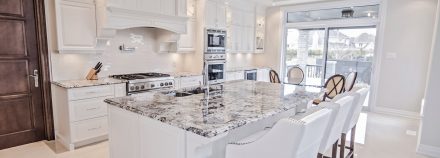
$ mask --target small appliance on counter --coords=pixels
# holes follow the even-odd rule
[[[98,80],[98,72],[99,74],[101,70],[103,65],[101,62],[98,62],[89,72],[86,77],[87,80]]]

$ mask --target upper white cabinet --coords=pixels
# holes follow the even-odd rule
[[[185,15],[189,17],[189,19],[187,23],[187,31],[185,34],[181,34],[180,37],[179,41],[177,43],[177,48],[176,52],[181,53],[191,53],[195,52],[196,48],[197,34],[196,30],[197,24],[196,18],[197,14],[197,9],[196,0],[187,0],[187,9],[185,13]]]
[[[85,52],[96,51],[96,47],[97,41],[96,39],[97,33],[95,14],[95,5],[93,0],[56,0],[56,18],[58,46],[58,51],[61,53],[68,53],[72,51],[81,52]]]
[[[188,35],[193,33],[195,28],[191,28],[189,34],[187,34],[187,27],[196,25],[194,23],[188,24],[187,0],[55,0],[57,32],[58,40],[58,49],[60,53],[94,53],[103,51],[108,41],[116,35],[116,30],[139,27],[150,27],[159,28],[171,32],[176,35],[168,37],[175,37],[184,34]],[[174,45],[181,45],[187,51],[189,47],[194,48],[194,43],[180,43]],[[183,37],[184,40],[193,40],[193,38]],[[165,42],[168,42],[172,39],[169,39]],[[159,41],[158,44],[164,44]],[[174,40],[179,38],[172,38]]]
[[[254,52],[254,48],[255,39],[254,41],[255,33],[255,19],[256,11],[255,4],[249,3],[249,1],[244,2],[242,1],[233,1],[229,3],[227,16],[228,28],[228,45],[227,45],[229,53],[247,53]],[[241,7],[245,5],[249,7]]]
[[[226,9],[227,9],[224,1],[222,0],[206,0],[205,5],[205,26],[209,28],[225,28],[227,27],[226,22]]]

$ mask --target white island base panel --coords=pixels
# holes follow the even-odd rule
[[[224,158],[226,146],[228,142],[232,142],[239,140],[264,129],[270,127],[280,119],[295,115],[295,108],[253,123],[248,124],[223,134],[210,138],[204,137],[188,131],[161,122],[111,105],[108,106],[109,114],[109,134],[110,158],[121,158],[125,157],[132,158]]]

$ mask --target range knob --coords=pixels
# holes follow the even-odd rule
[[[144,89],[145,89],[145,86],[143,85],[139,88]]]
[[[156,86],[153,84],[152,83],[150,87],[153,88]]]
[[[165,86],[168,86],[168,82],[167,83],[166,81]]]
[[[134,86],[130,86],[130,90],[135,90],[135,87]]]
[[[173,82],[169,82],[169,85],[173,85]]]
[[[161,88],[163,85],[164,87],[164,83],[160,83]]]
[[[138,89],[141,87],[137,86],[135,88],[136,90],[140,90]]]

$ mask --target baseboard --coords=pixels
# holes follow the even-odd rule
[[[384,114],[392,115],[397,116],[404,117],[408,118],[419,119],[421,118],[419,113],[415,112],[407,111],[403,110],[399,110],[390,108],[379,107],[375,107],[373,112]]]
[[[438,158],[440,158],[440,147],[436,147],[422,144],[419,144],[417,151],[417,153],[433,157]]]

